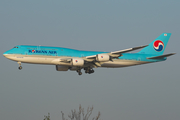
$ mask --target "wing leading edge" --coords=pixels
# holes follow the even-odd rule
[[[121,56],[122,53],[124,53],[136,50],[144,48],[148,46],[149,45],[146,45],[142,46],[131,48],[118,51],[111,52],[109,53],[105,53],[103,54],[108,54],[109,55],[113,58],[117,58],[117,57]],[[94,56],[88,56],[85,58],[90,59],[95,59],[96,57],[96,55],[92,55]]]

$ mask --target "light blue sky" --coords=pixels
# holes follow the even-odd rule
[[[98,111],[102,113],[101,118],[104,120],[180,120],[180,86],[180,67],[179,61],[180,27],[180,15],[179,0],[111,0],[27,0],[0,0],[0,51],[1,53],[0,58],[1,62],[0,73],[0,113],[1,119],[8,120],[14,119],[15,120],[42,120],[49,111],[51,115],[51,120],[57,120],[61,119],[61,110],[67,115],[71,109],[78,109],[79,104],[86,108],[92,105],[94,106],[93,116],[97,115]],[[124,68],[112,69],[99,68],[95,69],[95,73],[90,75],[85,74],[78,76],[76,72],[57,72],[54,66],[23,64],[23,68],[20,72],[18,69],[18,64],[5,58],[2,54],[16,45],[26,44],[29,45],[41,45],[58,46],[84,50],[112,51],[124,49],[148,44],[163,32],[170,32],[172,35],[164,53],[177,53],[175,56],[169,57],[167,61],[163,62],[137,66]]]

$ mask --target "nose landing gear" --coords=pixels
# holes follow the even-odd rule
[[[21,70],[22,69],[21,62],[18,62],[19,66],[18,69]]]

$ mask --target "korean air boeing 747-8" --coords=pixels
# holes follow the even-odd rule
[[[143,64],[164,61],[166,60],[168,56],[174,55],[176,53],[172,53],[163,55],[163,53],[165,49],[171,35],[171,33],[163,33],[152,42],[148,45],[137,47],[111,52],[89,51],[78,50],[60,47],[37,46],[22,45],[18,45],[13,48],[10,50],[6,51],[3,55],[7,58],[11,60],[16,61],[19,65],[19,70],[23,69],[22,68],[21,63],[43,64],[55,65],[57,71],[69,71],[67,70],[77,71],[79,75],[82,75],[81,69],[85,69],[85,73],[90,73],[88,74],[94,73],[93,67],[94,68],[101,67],[114,68],[125,67]],[[140,49],[143,48],[140,52],[136,53],[126,53],[135,50]]]

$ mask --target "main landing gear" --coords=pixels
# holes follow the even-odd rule
[[[18,69],[21,70],[22,69],[21,62],[18,62],[19,66]]]
[[[84,68],[86,75],[88,73],[89,74],[94,73],[94,70],[93,69],[88,67],[89,68]],[[81,68],[77,70],[78,75],[82,75]]]
[[[94,73],[94,70],[90,68],[84,68],[86,74],[87,72],[89,74]]]
[[[81,69],[79,69],[77,70],[78,74],[78,75],[82,75]]]

